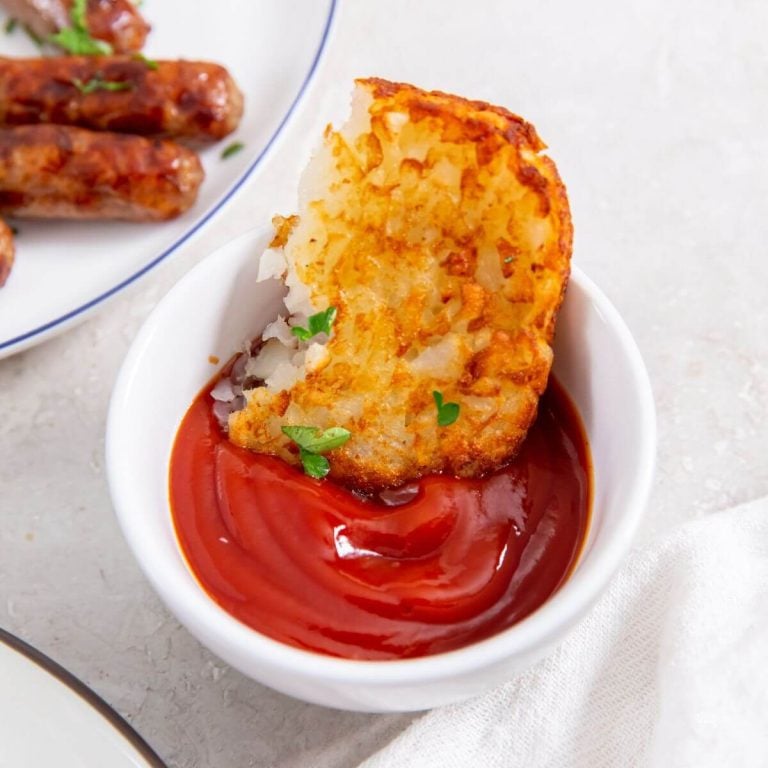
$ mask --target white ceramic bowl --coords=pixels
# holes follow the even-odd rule
[[[637,347],[615,309],[590,280],[575,268],[559,320],[554,372],[578,407],[587,431],[594,464],[594,499],[588,540],[573,575],[542,607],[516,625],[488,639],[448,653],[401,661],[358,661],[338,659],[284,645],[249,628],[221,609],[198,585],[178,547],[168,502],[168,462],[177,428],[191,402],[217,369],[208,361],[211,354],[225,362],[245,340],[254,337],[275,314],[282,296],[274,281],[257,284],[258,257],[271,236],[266,229],[244,235],[215,252],[184,277],[158,305],[138,335],[124,363],[112,397],[107,428],[107,464],[112,497],[125,537],[148,578],[171,610],[203,644],[246,675],[287,694],[326,706],[363,711],[400,711],[424,709],[471,697],[513,676],[550,651],[597,600],[630,546],[650,490],[655,452],[655,416],[649,380]]]

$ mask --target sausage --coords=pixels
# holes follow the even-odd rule
[[[135,221],[156,221],[170,219],[187,210],[194,202],[205,173],[195,152],[172,141],[111,133],[99,133],[68,126],[39,125],[0,128],[0,214],[31,218],[116,219]]]
[[[9,275],[14,262],[15,249],[12,229],[0,218],[0,288],[4,285]]]
[[[135,4],[129,0],[88,0],[85,15],[86,26],[92,37],[105,41],[111,44],[116,53],[131,53],[141,50],[151,28],[140,14]],[[36,34],[46,40],[53,34],[61,29],[72,25],[70,11],[74,0],[2,0],[1,5],[8,11],[9,15],[26,25]]]
[[[143,135],[173,137],[195,142],[218,140],[235,130],[243,112],[243,97],[232,78],[224,67],[213,63],[184,61],[147,62],[126,56],[112,57],[82,56],[26,59],[0,58],[0,125],[54,123]],[[124,90],[108,90],[106,84],[120,83]]]
[[[151,28],[141,15],[135,3],[130,0],[88,0],[86,11],[86,25],[92,37],[105,41],[111,44],[115,53],[131,53],[140,51],[144,45],[148,34]],[[65,5],[69,8],[72,4],[72,0],[65,0]]]

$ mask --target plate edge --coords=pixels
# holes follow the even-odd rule
[[[89,313],[99,305],[109,300],[134,283],[170,256],[205,226],[239,190],[265,158],[277,140],[282,135],[287,124],[304,98],[309,87],[315,76],[326,49],[335,18],[339,0],[329,0],[329,7],[321,37],[310,67],[295,97],[275,130],[261,151],[251,164],[217,203],[190,229],[158,256],[140,269],[108,290],[76,308],[46,323],[5,341],[0,341],[0,359],[11,356],[55,336],[59,332],[63,332],[73,324],[86,318]]]
[[[57,679],[96,711],[127,740],[151,768],[169,768],[138,732],[103,699],[77,677],[48,656],[23,640],[0,627],[0,642],[23,656]]]

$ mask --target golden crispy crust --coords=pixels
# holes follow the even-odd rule
[[[317,310],[332,305],[339,310],[326,361],[280,395],[262,387],[249,393],[247,408],[230,418],[230,435],[233,442],[296,462],[295,448],[280,434],[281,425],[344,426],[352,431],[352,439],[330,454],[332,478],[366,490],[398,485],[428,473],[443,472],[470,477],[494,469],[515,454],[536,414],[538,398],[546,387],[552,356],[550,345],[569,272],[572,230],[566,194],[553,163],[539,152],[545,147],[530,124],[505,109],[403,84],[360,79],[351,125],[340,132],[326,131],[324,147],[304,176],[299,222],[278,237],[290,265],[309,288]],[[432,391],[461,406],[460,416],[452,426],[439,427]]]
[[[368,90],[379,103],[379,109],[374,108],[377,112],[389,110],[394,105],[405,110],[417,121],[425,116],[437,117],[444,122],[443,136],[450,140],[446,134],[453,133],[460,139],[478,142],[498,138],[507,143],[523,143],[536,152],[547,149],[532,125],[519,116],[501,107],[477,100],[472,100],[438,91],[426,92],[409,84],[392,82],[378,78],[360,78],[355,81],[357,85]]]

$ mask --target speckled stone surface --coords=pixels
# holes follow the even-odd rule
[[[251,766],[354,766],[419,716],[373,716],[342,713],[296,702],[250,681],[207,652],[168,614],[141,575],[116,526],[104,474],[103,437],[109,395],[121,361],[145,316],[178,277],[218,245],[292,207],[297,175],[327,120],[343,115],[353,76],[379,75],[496,102],[531,119],[549,145],[570,193],[576,230],[575,261],[605,290],[628,322],[649,367],[659,413],[658,476],[639,540],[647,541],[679,523],[768,493],[768,43],[768,5],[761,1],[625,0],[617,3],[550,0],[525,6],[500,0],[461,3],[392,1],[387,3],[343,2],[329,51],[311,93],[267,165],[186,249],[74,331],[0,363],[0,625],[28,640],[75,673],[125,716],[172,766],[227,768]]]

